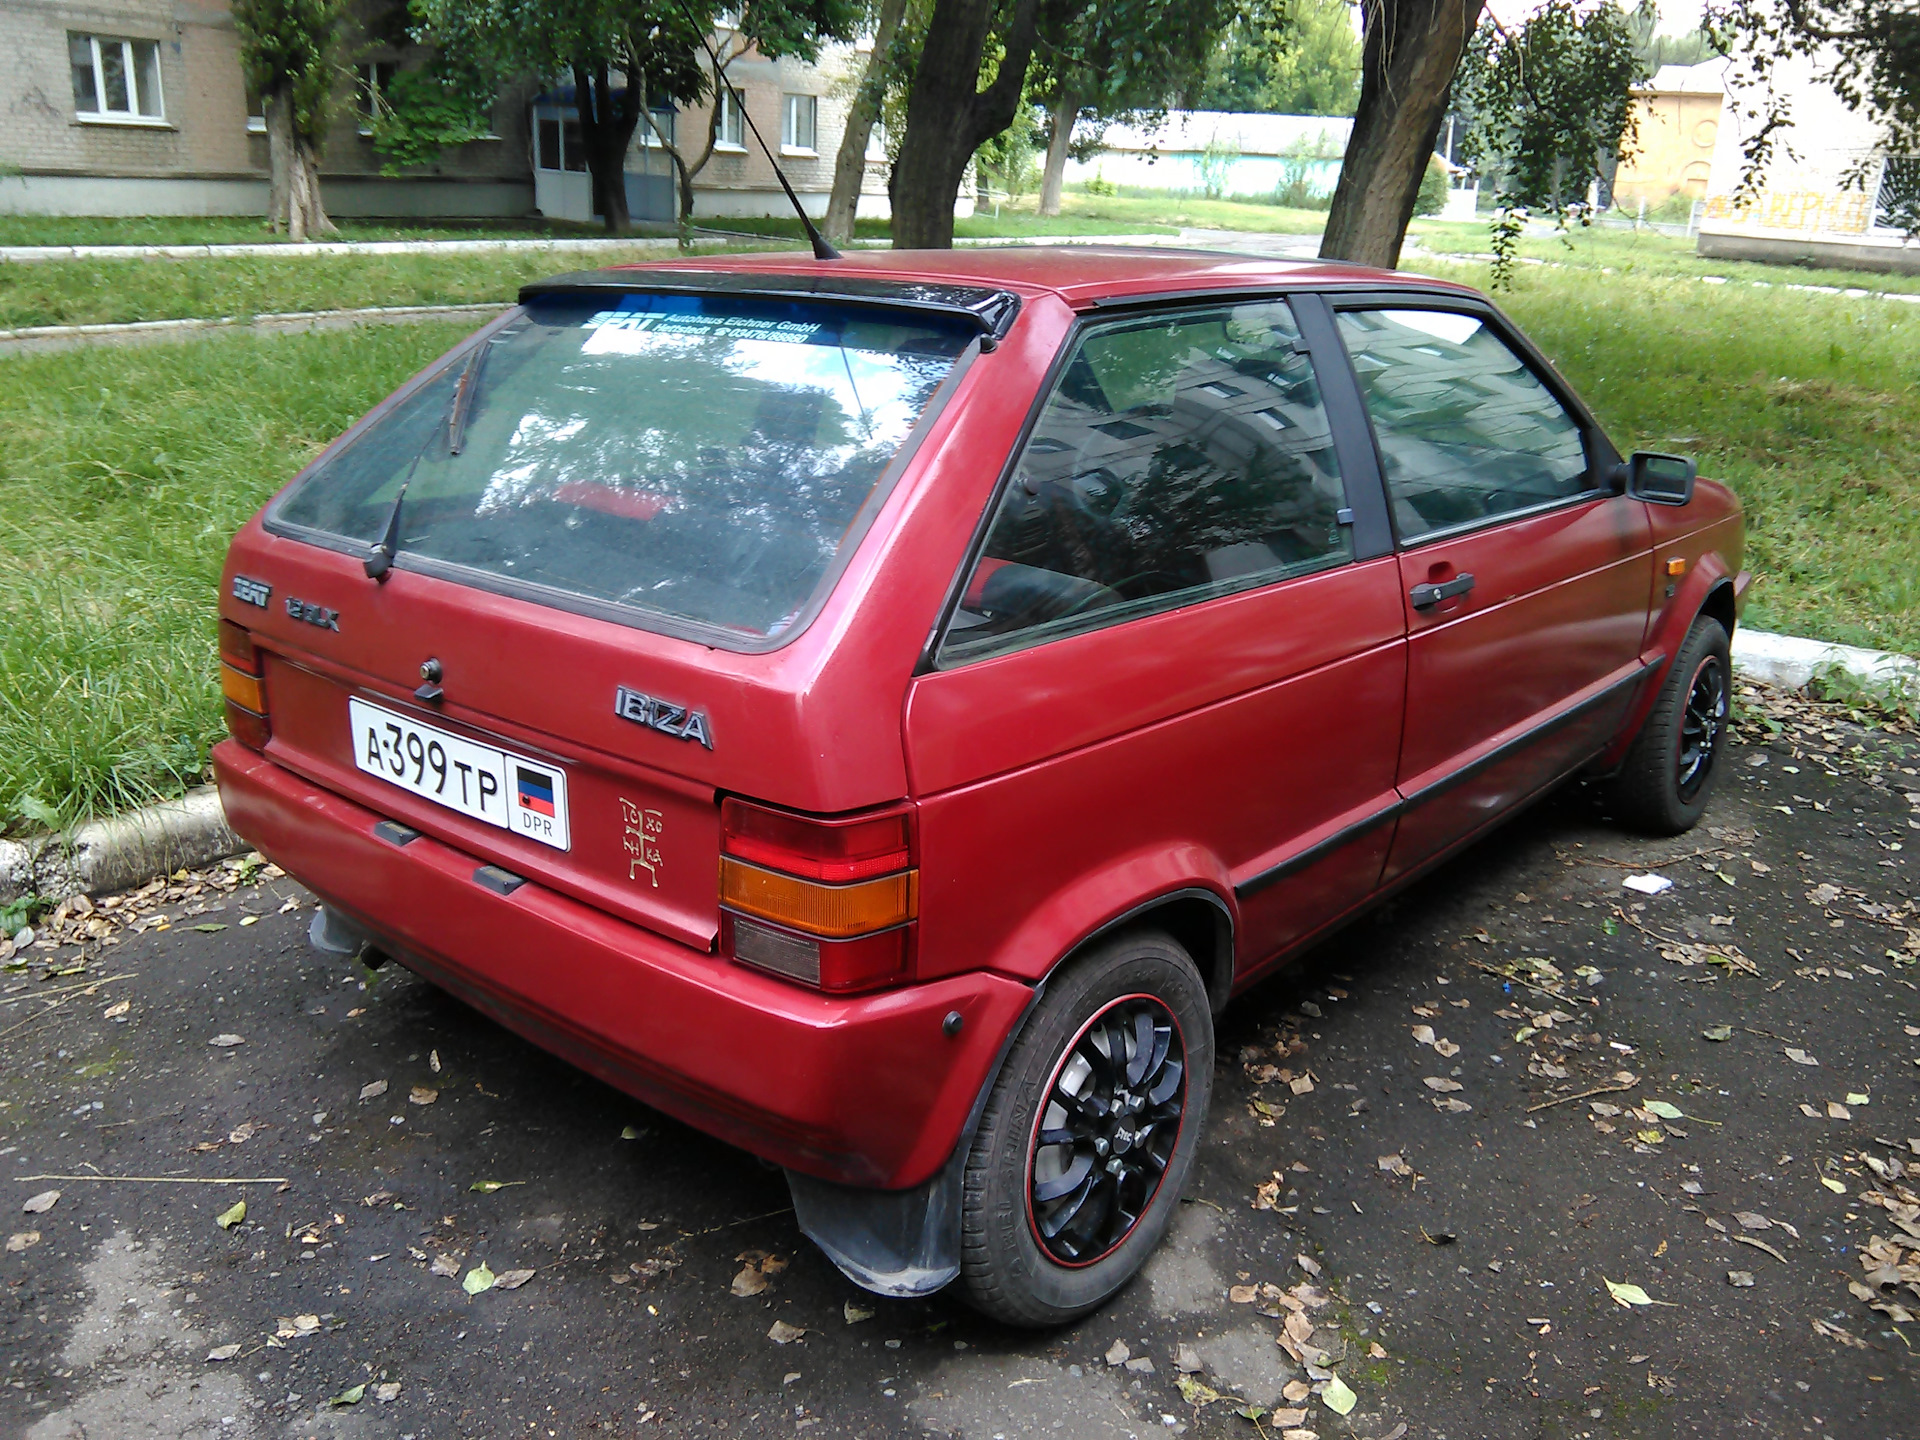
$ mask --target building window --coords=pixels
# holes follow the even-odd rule
[[[355,66],[356,94],[356,109],[360,135],[371,136],[376,119],[391,112],[387,94],[400,66],[394,61],[370,61]]]
[[[157,42],[69,33],[69,48],[76,114],[81,121],[133,124],[164,124]]]
[[[562,109],[543,109],[536,111],[534,132],[536,168],[547,171],[563,171],[583,172],[587,170],[582,131],[576,111],[570,107]]]
[[[816,148],[817,97],[812,95],[789,94],[785,96],[782,142],[782,150],[813,154]]]
[[[733,90],[723,84],[719,98],[720,113],[716,140],[718,147],[729,149],[744,149],[744,121],[740,105]]]
[[[655,148],[665,144],[671,147],[676,141],[676,126],[677,112],[671,107],[652,109],[648,117],[643,117],[637,131],[640,144],[645,148]]]
[[[248,110],[246,128],[249,133],[264,134],[266,130],[264,99],[249,88],[247,99]]]

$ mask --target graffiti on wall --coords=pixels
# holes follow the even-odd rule
[[[1864,235],[1868,230],[1874,213],[1869,195],[1861,191],[1765,191],[1737,202],[1729,195],[1709,196],[1703,219],[1728,224],[1770,229]]]

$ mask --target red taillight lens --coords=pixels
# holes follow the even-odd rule
[[[219,650],[220,658],[242,672],[256,676],[261,673],[259,656],[248,631],[238,624],[223,619],[218,622]]]
[[[907,812],[849,819],[818,819],[786,813],[730,798],[722,803],[722,852],[762,867],[830,884],[844,884],[909,868],[911,860]]]
[[[736,959],[830,991],[866,990],[904,978],[910,966],[919,877],[913,868],[911,814],[904,808],[876,815],[823,819],[777,811],[736,799],[723,801],[720,900],[724,911],[723,948]]]
[[[265,681],[262,676],[260,656],[246,630],[233,622],[220,620],[219,627],[220,677],[228,729],[236,740],[252,749],[263,750],[271,736]]]

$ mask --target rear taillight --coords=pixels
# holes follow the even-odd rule
[[[911,818],[907,809],[850,818],[824,819],[773,810],[734,798],[723,801],[719,899],[723,908],[723,946],[735,959],[832,992],[871,989],[903,979],[909,969],[917,904],[918,871],[913,868]]]
[[[235,739],[250,748],[263,751],[271,735],[266,692],[259,653],[253,644],[249,632],[233,622],[221,620],[219,626],[220,677],[228,729]]]

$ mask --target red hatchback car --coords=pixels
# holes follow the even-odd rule
[[[1204,1128],[1215,1062],[1213,1018],[1234,994],[1572,774],[1609,774],[1618,818],[1663,833],[1691,826],[1708,800],[1729,706],[1729,639],[1746,591],[1738,504],[1681,458],[1620,454],[1543,357],[1478,293],[1397,273],[1193,253],[1077,248],[700,260],[557,277],[403,386],[301,473],[233,541],[221,595],[222,676],[231,733],[213,757],[233,827],[322,897],[316,944],[398,961],[611,1085],[786,1168],[799,1224],[851,1278],[883,1294],[924,1294],[959,1278],[973,1303],[1010,1323],[1052,1324],[1096,1307],[1135,1274],[1165,1231]]]

